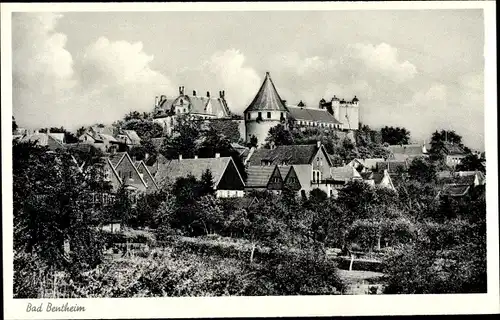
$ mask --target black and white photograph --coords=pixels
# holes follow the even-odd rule
[[[10,304],[9,319],[54,319],[103,315],[111,317],[148,316],[153,304],[183,307],[186,317],[199,297],[207,311],[234,301],[245,311],[257,299],[301,297],[313,311],[315,298],[324,299],[317,312],[336,314],[335,303],[358,310],[361,303],[376,309],[404,298],[434,300],[436,310],[444,310],[444,297],[462,297],[456,308],[471,313],[500,312],[498,297],[498,239],[495,2],[425,3],[422,8],[402,3],[364,3],[283,3],[267,4],[221,3],[135,4],[93,5],[35,4],[20,6],[2,4],[2,70],[2,127],[4,304]],[[267,307],[288,309],[284,301]],[[233,315],[228,310],[203,315]],[[468,298],[485,300],[467,305]]]

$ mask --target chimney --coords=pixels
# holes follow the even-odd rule
[[[39,134],[39,130],[37,129],[35,129],[34,134]]]
[[[216,153],[215,156],[215,158],[220,158],[220,153]]]
[[[194,159],[198,159],[198,155],[196,155],[195,154]]]
[[[320,148],[321,146],[321,141],[318,140],[317,143],[317,148]]]
[[[210,98],[210,93],[208,90],[206,94],[207,98]]]
[[[179,154],[179,159],[178,157],[179,161],[182,160],[182,154]]]
[[[157,96],[155,96],[155,102],[154,106],[157,107],[159,102],[159,97]]]
[[[193,94],[191,95],[196,96],[196,92],[197,91],[193,90]]]
[[[149,158],[149,153],[145,153],[144,157],[144,161],[148,160]]]

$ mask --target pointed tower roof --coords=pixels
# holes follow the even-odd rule
[[[288,111],[284,104],[275,87],[271,79],[269,72],[266,72],[266,76],[263,83],[254,99],[244,112],[253,111]]]

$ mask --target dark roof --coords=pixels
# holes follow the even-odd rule
[[[248,166],[247,170],[247,174],[246,187],[266,187],[272,174],[275,170],[275,166],[263,166],[257,165],[259,166]]]
[[[337,120],[325,109],[309,108],[292,106],[288,106],[287,109],[289,110],[290,114],[295,120],[302,121],[309,121],[325,123],[338,124],[342,123]]]
[[[456,185],[452,184],[448,184],[444,186],[442,191],[442,195],[449,196],[462,196],[466,194],[469,191],[470,187],[471,186]]]
[[[264,148],[255,150],[249,161],[249,165],[256,165],[260,166],[264,162],[269,162],[270,165],[281,165],[310,164],[314,156],[318,150],[317,145],[284,145],[278,146],[273,149],[264,149]]]
[[[398,169],[401,170],[406,171],[408,167],[408,165],[406,161],[384,161],[380,162],[377,162],[376,167],[377,167],[377,171],[381,172],[384,170],[388,170],[389,173],[398,173]]]
[[[258,92],[253,100],[250,104],[246,109],[245,112],[252,111],[258,111],[262,110],[271,111],[288,111],[284,104],[275,87],[271,79],[269,72],[267,72],[264,80]]]

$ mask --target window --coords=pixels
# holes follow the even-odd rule
[[[271,118],[271,112],[267,112],[267,117],[268,119]]]
[[[129,179],[132,179],[132,171],[129,171]]]
[[[260,112],[258,112],[258,117],[261,118],[262,117],[262,113]]]
[[[251,115],[249,112],[247,115],[247,119],[251,119]]]
[[[123,179],[122,174],[122,172],[120,171],[118,171],[118,176],[122,179]]]
[[[183,111],[183,113],[186,113],[186,108],[184,108]]]

